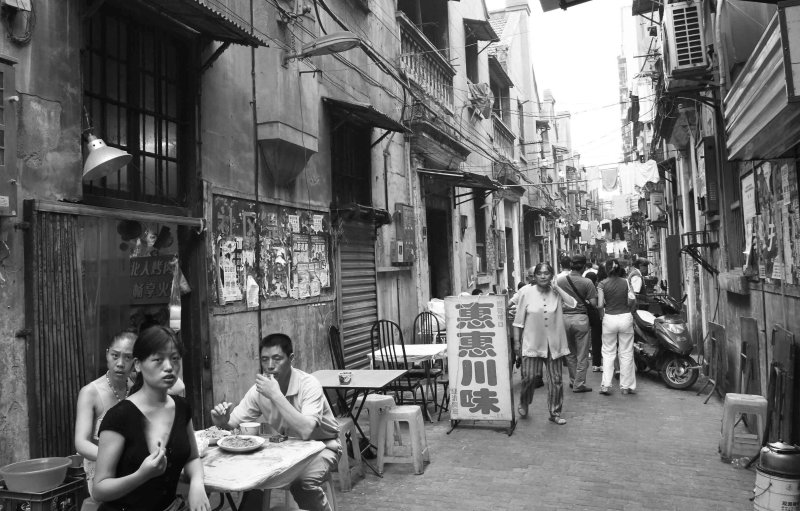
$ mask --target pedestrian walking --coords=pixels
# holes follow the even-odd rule
[[[597,299],[597,293],[594,285],[589,279],[582,276],[586,263],[586,258],[582,255],[572,256],[570,273],[557,279],[558,286],[562,289],[576,301],[575,307],[564,306],[563,315],[567,341],[570,352],[566,357],[571,387],[574,393],[592,392],[592,388],[586,385],[586,379],[589,363],[589,351],[591,343],[591,332],[589,316],[589,312],[596,313]]]
[[[617,259],[611,259],[605,262],[608,277],[598,285],[598,307],[604,308],[604,314],[602,324],[602,349],[603,373],[600,393],[604,395],[610,395],[614,369],[614,363],[618,354],[620,369],[620,387],[623,394],[634,393],[636,388],[635,367],[633,356],[633,318],[630,310],[635,301],[635,297],[625,277],[624,270]]]
[[[591,341],[592,372],[602,372],[602,310],[599,306],[597,309],[598,313],[594,317],[590,316]],[[594,284],[596,289],[602,281],[607,278],[607,273],[604,264],[600,264],[596,272]]]
[[[522,359],[521,371],[522,383],[518,412],[521,417],[526,417],[533,397],[535,377],[543,374],[548,388],[548,404],[551,422],[562,426],[567,421],[561,417],[563,401],[562,360],[570,351],[567,343],[562,310],[562,303],[575,308],[576,300],[559,287],[554,277],[554,271],[550,263],[542,262],[528,270],[528,278],[533,280],[535,285],[526,288],[520,297],[514,322],[514,348],[517,357]]]

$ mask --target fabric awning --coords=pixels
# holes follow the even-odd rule
[[[502,86],[510,88],[514,86],[513,82],[508,74],[502,66],[498,59],[493,55],[489,55],[489,61],[490,75],[497,79],[499,84]]]
[[[476,19],[470,19],[464,18],[463,21],[465,26],[470,30],[477,40],[497,42],[500,40],[498,36],[492,27],[489,21]]]
[[[390,131],[401,132],[410,132],[407,128],[387,115],[374,108],[370,105],[365,103],[349,102],[342,101],[326,97],[322,100],[334,110],[337,110],[347,116],[352,120],[354,119],[362,124],[379,128]]]
[[[551,11],[559,8],[565,10],[570,7],[584,3],[591,0],[540,0],[543,12]]]
[[[218,41],[251,46],[268,46],[266,40],[260,36],[251,32],[252,28],[250,24],[241,18],[232,9],[225,7],[220,1],[202,0],[136,0],[141,4],[199,33]]]
[[[422,168],[418,168],[417,172],[422,175],[430,177],[447,182],[450,185],[454,187],[469,188],[483,190],[495,190],[499,189],[501,185],[490,178],[484,175],[457,170],[445,170]]]

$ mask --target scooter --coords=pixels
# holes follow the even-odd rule
[[[690,356],[693,346],[686,323],[680,314],[686,297],[679,301],[667,294],[653,294],[651,300],[659,305],[664,313],[658,316],[646,310],[638,310],[633,313],[634,325],[634,359],[638,371],[657,370],[668,387],[676,389],[688,389],[698,380],[700,365]]]

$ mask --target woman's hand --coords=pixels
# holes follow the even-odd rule
[[[190,511],[210,511],[211,507],[204,487],[202,484],[191,484],[188,493],[188,503]]]
[[[166,451],[161,447],[161,443],[159,441],[157,450],[144,459],[138,470],[145,479],[148,480],[161,475],[165,472],[167,465]]]

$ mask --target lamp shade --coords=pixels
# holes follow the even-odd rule
[[[118,170],[129,163],[133,157],[128,153],[116,148],[108,147],[102,139],[90,134],[87,140],[87,146],[89,153],[83,167],[83,181],[90,181],[102,178]]]
[[[361,39],[353,33],[348,31],[338,31],[322,36],[309,43],[304,45],[301,54],[303,57],[312,56],[333,54],[349,50],[361,44]]]

